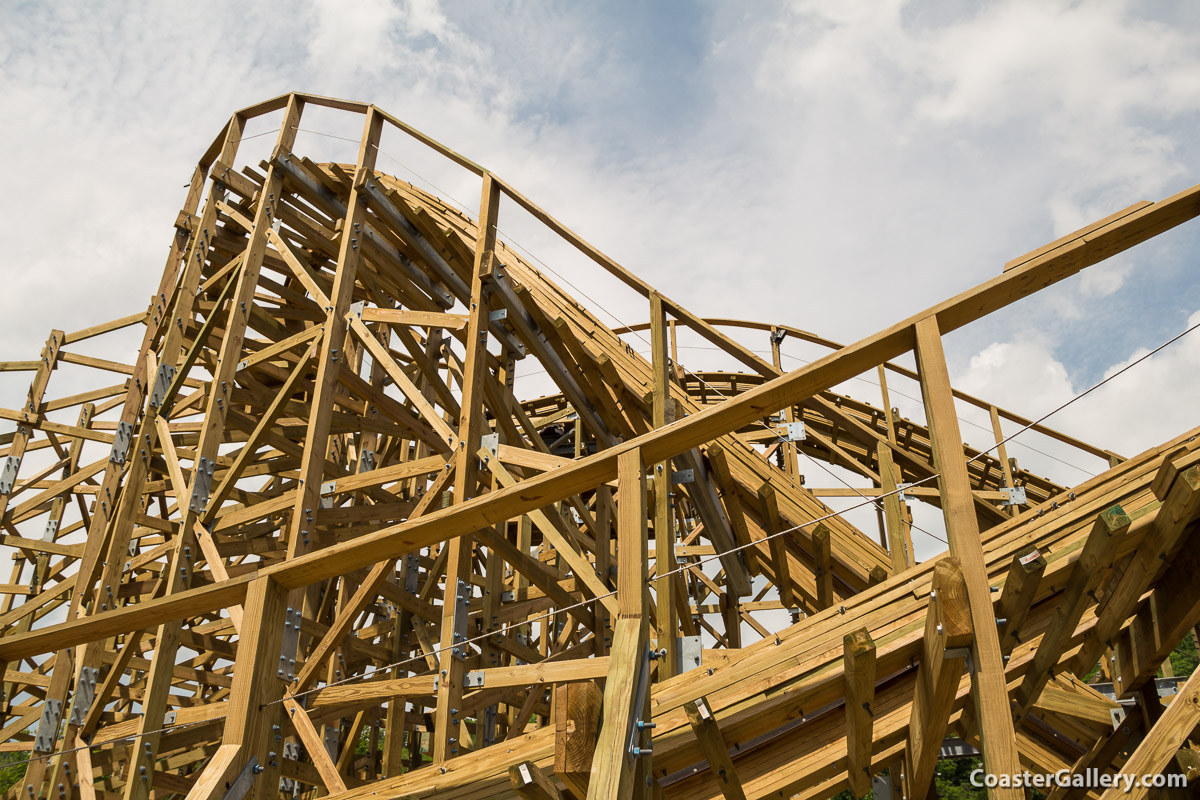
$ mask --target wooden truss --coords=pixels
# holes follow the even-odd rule
[[[337,797],[705,798],[828,797],[845,789],[927,797],[936,760],[948,735],[980,748],[990,772],[1162,770],[1183,762],[1200,715],[1200,678],[1190,679],[1165,712],[1154,689],[1158,666],[1200,619],[1200,453],[1193,431],[1128,460],[951,389],[942,336],[1200,214],[1200,188],[1129,208],[1008,264],[998,277],[846,347],[789,327],[701,319],[627,272],[499,178],[375,107],[294,93],[236,113],[198,164],[179,215],[162,279],[147,311],[73,333],[53,330],[38,360],[2,364],[34,375],[23,405],[0,412],[16,429],[0,439],[0,542],[14,553],[10,583],[0,585],[0,662],[4,663],[0,748],[28,762],[24,781],[8,797],[237,798],[300,794]],[[613,330],[496,235],[501,205],[526,212],[643,298],[649,325]],[[394,127],[483,180],[477,220],[378,170],[380,136]],[[1036,430],[1072,452],[1103,458],[1108,471],[1070,489],[1023,470],[1007,455],[1003,426]],[[316,105],[365,118],[356,164],[315,163],[292,150],[303,111]],[[910,502],[941,508],[950,551],[915,564]],[[234,168],[247,121],[270,113],[283,117],[272,153],[258,167]],[[686,329],[744,370],[688,372],[677,359],[677,333]],[[143,333],[132,365],[85,355],[95,338],[128,335],[127,327]],[[1114,703],[1082,680],[1098,661],[1119,695],[1142,698],[1114,730]],[[976,408],[994,425],[986,451],[964,447],[957,414]],[[907,419],[888,402],[888,381],[919,384],[925,419]],[[91,368],[96,387],[55,398],[47,384],[60,367]],[[785,372],[779,354],[785,335],[825,349],[816,361]],[[550,397],[517,397],[517,365],[544,371],[557,389]],[[853,399],[834,388],[864,373],[881,387],[877,405]],[[829,503],[877,509],[880,535],[859,529]],[[769,360],[729,335],[732,328],[771,343]],[[893,362],[914,353],[916,371]]]

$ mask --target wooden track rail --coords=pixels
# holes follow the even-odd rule
[[[943,336],[1199,215],[1200,187],[1122,211],[1007,264],[995,278],[845,347],[792,326],[699,317],[625,270],[497,176],[372,105],[291,93],[236,112],[198,163],[171,236],[167,262],[148,309],[71,333],[53,329],[38,359],[0,363],[0,371],[32,373],[27,394],[0,412],[0,542],[13,560],[0,592],[0,750],[27,768],[7,798],[449,797],[747,799],[856,793],[925,798],[946,736],[977,746],[990,772],[1178,771],[1196,763],[1197,677],[1163,710],[1153,682],[1169,653],[1200,621],[1200,443],[1194,430],[1129,459],[950,387]],[[650,321],[614,330],[503,235],[515,203],[639,298],[621,315]],[[477,219],[378,169],[381,137],[396,130],[482,181]],[[305,110],[317,106],[363,118],[355,164],[316,163],[295,150]],[[1056,459],[1098,474],[1077,485],[1029,472],[1006,437],[1024,428]],[[247,122],[267,115],[280,124],[271,155],[256,165],[238,160]],[[677,338],[685,331],[749,372],[682,364]],[[133,329],[142,339],[129,364],[87,355]],[[1114,729],[1115,702],[1086,682],[1097,665],[1118,696],[1140,702]],[[820,351],[815,360],[785,369],[787,337]],[[948,551],[920,561],[913,534],[946,540]],[[983,442],[966,446],[960,421],[987,418]],[[914,503],[941,510],[931,530],[914,526]],[[874,384],[868,401],[845,394],[855,378]],[[1022,797],[1022,791],[996,787],[990,797]],[[895,363],[912,352],[917,370]]]

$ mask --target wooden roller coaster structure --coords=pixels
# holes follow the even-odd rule
[[[160,283],[146,311],[72,333],[53,330],[38,360],[0,364],[34,376],[23,405],[0,411],[0,542],[14,558],[10,582],[0,585],[0,750],[27,770],[8,798],[489,797],[702,800],[856,794],[924,799],[946,742],[980,750],[989,773],[1184,773],[1200,760],[1188,741],[1200,720],[1200,677],[1190,678],[1164,706],[1155,681],[1163,661],[1200,621],[1200,446],[1195,430],[1127,459],[951,388],[941,337],[1200,214],[1200,188],[1129,208],[1007,264],[997,277],[845,347],[790,327],[699,318],[604,255],[497,176],[372,105],[292,93],[235,113],[195,168]],[[497,235],[501,203],[527,213],[645,301],[626,313],[649,324],[611,328]],[[393,128],[483,180],[477,219],[378,169],[380,136]],[[293,151],[303,111],[316,107],[364,117],[356,164],[317,163]],[[1102,461],[1102,473],[1071,488],[1025,471],[1007,453],[1006,427],[1050,438],[1062,450]],[[916,563],[911,503],[940,508],[948,552]],[[281,117],[274,149],[259,165],[235,167],[248,120]],[[678,360],[678,336],[686,331],[742,370],[690,371]],[[83,354],[97,342],[142,331],[132,365]],[[516,367],[536,367],[555,388],[547,397],[517,397]],[[986,450],[963,445],[960,412],[991,418]],[[89,388],[56,398],[49,380],[64,365],[87,371]],[[785,371],[780,348],[787,337],[823,351],[810,363]],[[888,384],[919,386],[920,404],[906,417],[889,401]],[[838,387],[861,375],[878,385],[878,405],[850,398]],[[1056,787],[1050,798],[1101,796],[1099,789]],[[848,504],[879,523],[877,534],[851,523]],[[1086,682],[1098,662],[1108,695]],[[1022,789],[994,787],[991,797],[1023,797]]]

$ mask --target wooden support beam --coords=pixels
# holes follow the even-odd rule
[[[463,504],[476,495],[478,487],[479,450],[485,427],[483,419],[483,382],[488,379],[486,366],[489,299],[487,288],[492,276],[495,242],[495,232],[500,196],[490,174],[483,175],[479,229],[470,288],[465,362],[463,373],[463,391],[459,427],[460,446],[455,458],[454,504]],[[467,636],[466,620],[468,597],[460,597],[460,593],[473,594],[470,581],[473,543],[469,536],[449,540],[439,662],[443,676],[438,688],[436,723],[433,740],[433,757],[436,764],[458,755],[466,748],[460,740],[459,715],[450,709],[461,709],[467,645],[458,643]]]
[[[1045,557],[1036,546],[1030,545],[1015,554],[1010,564],[1000,598],[1000,618],[1006,620],[1000,626],[1000,644],[1002,655],[1009,655],[1015,646],[1021,642],[1020,631],[1037,595],[1041,580],[1047,565]]]
[[[1087,637],[1072,663],[1072,672],[1084,675],[1092,666],[1107,643],[1114,640],[1118,631],[1134,610],[1147,585],[1176,552],[1184,530],[1200,506],[1200,464],[1180,471],[1169,457],[1156,474],[1152,489],[1163,504],[1155,516],[1152,530],[1132,557],[1116,584],[1105,596],[1105,611]]]
[[[532,761],[525,761],[508,767],[511,789],[524,800],[561,800],[561,794],[559,790],[544,772]]]
[[[912,800],[922,800],[933,795],[933,777],[940,749],[944,740],[966,661],[966,649],[970,646],[973,636],[966,585],[958,560],[952,556],[940,559],[935,566],[922,643],[922,652],[908,730],[907,764],[906,775]]]
[[[555,687],[554,713],[555,717],[554,775],[565,784],[568,792],[577,800],[586,800],[589,782],[600,726],[600,717],[603,700],[603,692],[593,681],[561,684]]]
[[[846,724],[847,728],[847,774],[851,792],[857,797],[865,795],[871,788],[871,758],[874,742],[874,716],[876,669],[876,646],[866,628],[844,635],[843,640]]]
[[[832,558],[831,530],[822,523],[818,523],[812,534],[815,566],[815,576],[817,588],[817,607],[822,610],[831,607],[834,601]]]
[[[1180,689],[1158,721],[1149,731],[1123,765],[1120,772],[1116,777],[1117,783],[1101,795],[1101,800],[1116,800],[1121,797],[1136,800],[1149,796],[1151,789],[1141,783],[1141,778],[1163,774],[1180,747],[1200,723],[1200,671],[1196,671]]]
[[[1071,767],[1063,786],[1055,786],[1047,795],[1047,800],[1082,800],[1090,795],[1089,790],[1083,785],[1086,781],[1081,777],[1087,775],[1089,769],[1096,769],[1098,774],[1108,768],[1120,754],[1126,750],[1141,734],[1143,727],[1142,710],[1136,706],[1128,709],[1123,720],[1114,727],[1112,731],[1098,739]],[[1076,780],[1081,785],[1075,786]]]
[[[1089,594],[1099,582],[1122,538],[1132,522],[1120,506],[1114,506],[1100,513],[1095,521],[1056,608],[1054,617],[1043,635],[1031,664],[1025,669],[1025,676],[1013,699],[1014,722],[1022,722],[1046,682],[1050,679],[1052,669],[1065,649],[1086,607],[1091,601]]]
[[[1020,769],[1015,743],[1016,739],[1004,676],[1004,670],[987,573],[967,470],[962,456],[963,446],[941,340],[938,317],[930,316],[916,323],[914,330],[917,360],[927,420],[932,424],[930,431],[941,500],[951,554],[959,558],[967,590],[973,626],[974,699],[986,769],[995,774],[1016,774]],[[990,800],[1018,800],[1021,793],[1016,789],[997,787],[988,791]]]
[[[883,500],[888,549],[891,560],[893,574],[897,574],[911,567],[915,562],[908,513],[898,491],[900,472],[893,459],[891,448],[888,443],[879,442],[876,449],[881,481],[879,486],[884,493]],[[889,423],[890,441],[894,443],[894,434]]]
[[[785,608],[794,609],[798,607],[793,590],[793,585],[789,570],[788,557],[782,531],[784,530],[779,513],[778,502],[774,488],[768,483],[764,483],[758,490],[759,503],[765,532],[769,538],[768,542],[771,560],[775,575],[775,583],[778,589],[780,600]]]
[[[717,723],[711,712],[707,698],[701,697],[684,705],[689,723],[709,767],[718,778],[718,785],[725,800],[746,800],[746,796],[729,754],[728,747]]]
[[[648,721],[647,708],[649,679],[646,562],[647,533],[645,468],[638,450],[621,454],[618,475],[618,600],[620,609],[614,632],[609,671],[605,683],[602,720],[587,795],[588,800],[625,800],[629,798],[648,796],[648,785],[638,785],[637,775],[644,773],[649,779],[650,769],[638,762],[651,756],[637,723],[639,719]]]
[[[654,501],[653,523],[656,563],[655,567],[656,629],[658,646],[668,652],[659,667],[657,677],[661,681],[676,674],[679,657],[679,615],[689,613],[687,607],[677,607],[674,586],[680,579],[676,574],[674,497],[671,462],[666,461],[652,465],[652,481]],[[670,421],[668,403],[672,405],[669,388],[669,362],[667,336],[667,321],[661,297],[655,291],[649,294],[650,306],[650,336],[653,386],[651,396],[652,423],[655,429],[662,428]]]

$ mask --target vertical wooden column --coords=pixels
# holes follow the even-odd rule
[[[877,457],[881,479],[880,486],[885,495],[883,499],[887,544],[894,574],[904,571],[915,564],[908,513],[897,492],[899,471],[894,462],[891,449],[888,444],[881,442],[877,444]]]
[[[776,369],[781,374],[786,371],[782,366],[781,359],[781,345],[786,335],[786,331],[772,327],[770,338],[773,363]],[[783,465],[786,472],[790,475],[798,475],[798,468],[797,449],[789,443],[781,443],[781,451],[783,455]],[[785,423],[796,422],[794,406],[789,404],[783,411]]]
[[[662,680],[675,674],[678,660],[678,613],[690,613],[687,608],[677,609],[673,587],[677,577],[673,574],[677,566],[674,548],[674,515],[671,509],[672,486],[670,461],[656,463],[653,468],[654,510],[654,528],[656,569],[655,592],[658,647],[667,651],[666,659],[658,666],[658,679]],[[668,422],[669,394],[667,322],[661,296],[652,290],[649,295],[650,303],[650,329],[653,379],[652,396],[652,423],[656,429],[664,427]]]
[[[242,350],[270,230],[282,191],[282,174],[272,166],[256,212],[244,263],[229,303],[228,313],[196,452],[196,465],[202,459],[215,463],[226,431],[226,418],[230,407],[238,361]],[[183,620],[175,620],[159,626],[156,635],[155,652],[147,678],[138,730],[130,751],[130,774],[152,776],[163,720],[174,675],[175,662]],[[203,517],[205,509],[188,504],[188,498],[180,498],[182,520],[173,542],[166,593],[174,594],[190,588],[193,566],[198,561],[199,549],[195,539],[195,522]],[[278,147],[287,150],[292,147],[303,104],[294,96],[289,103],[278,138]],[[144,780],[129,780],[124,795],[126,800],[148,800],[153,787],[151,776]],[[187,492],[190,497],[195,490],[200,469],[193,469]],[[211,313],[218,314],[222,311],[216,306]]]
[[[917,361],[935,465],[939,472],[939,489],[951,554],[959,559],[966,586],[974,633],[973,646],[973,696],[986,769],[993,774],[1017,774],[1020,768],[997,628],[979,530],[941,337],[936,317],[930,316],[915,324],[915,340]],[[1021,798],[1021,790],[997,787],[989,790],[989,798]]]
[[[1008,458],[1006,446],[1003,442],[1004,437],[997,407],[992,404],[989,408],[990,419],[996,442],[996,457],[1000,462],[1004,478],[1004,485],[1011,488],[1014,484],[1012,465]],[[1018,506],[1012,506],[1000,511],[1012,516],[1017,515],[1020,510]]]
[[[270,577],[260,577],[249,586],[246,599],[236,667],[226,717],[221,746],[197,779],[186,800],[218,800],[224,796],[230,784],[245,769],[254,777],[253,792],[246,797],[259,798],[276,798],[282,748],[279,723],[284,684],[278,677],[277,670],[284,628],[286,589]],[[140,782],[135,773],[131,773],[131,782]]]
[[[468,321],[457,448],[455,453],[454,502],[461,503],[471,498],[477,490],[479,469],[478,452],[484,428],[483,406],[489,307],[486,288],[492,274],[500,190],[490,174],[484,173],[478,229],[468,311]],[[433,762],[439,763],[462,753],[460,711],[465,670],[466,644],[455,654],[456,634],[466,635],[465,624],[456,625],[456,593],[461,580],[469,592],[473,536],[463,536],[451,540],[447,545],[447,563],[439,659],[440,663],[433,751]]]
[[[958,560],[952,557],[939,560],[934,568],[918,673],[910,717],[907,747],[907,775],[911,797],[920,800],[929,797],[938,756],[954,704],[966,659],[953,652],[969,645],[972,633],[966,586]],[[897,770],[901,765],[895,764],[892,769]]]
[[[648,648],[647,539],[644,467],[639,449],[631,449],[618,455],[618,616],[604,692],[602,721],[587,796],[589,800],[625,800],[630,797],[649,797],[650,755],[630,752],[638,719],[644,719],[648,709],[648,675],[645,655]],[[644,683],[646,687],[645,702],[639,702],[639,687]]]
[[[866,628],[843,635],[845,708],[847,735],[847,773],[850,790],[854,796],[860,797],[870,791],[872,783],[871,759],[874,742],[873,728],[876,674],[876,645]]]
[[[222,190],[213,184],[200,220],[194,220],[211,162],[202,159],[193,172],[183,211],[192,222],[189,232],[176,228],[158,290],[148,310],[147,325],[118,422],[138,426],[138,442],[150,440],[145,450],[152,451],[157,435],[153,414],[142,415],[143,403],[155,377],[151,372],[156,342],[166,364],[174,365],[193,311],[194,300],[209,247],[209,230],[215,230],[217,196]],[[149,458],[126,458],[130,466],[111,460],[106,465],[98,493],[99,502],[94,505],[66,619],[71,620],[85,613],[95,614],[115,607],[134,515],[139,510],[140,492],[134,489],[144,483],[149,469]],[[60,662],[63,675],[56,664],[55,674],[46,696],[67,708],[66,699],[71,678],[79,679],[83,669],[99,667],[105,643],[98,639],[81,647],[71,675],[69,662]],[[217,159],[231,163],[238,148],[245,121],[235,114],[226,125]],[[46,761],[31,762],[26,775],[27,784],[37,787],[48,776],[52,784],[60,783],[64,760],[55,758],[48,773]],[[79,726],[68,723],[59,741],[76,748]],[[100,596],[93,596],[94,580],[102,568]],[[68,720],[75,716],[73,705],[80,697],[73,694],[71,711],[62,713]],[[124,474],[126,491],[119,491]],[[168,292],[173,292],[173,304],[168,298]]]
[[[300,485],[296,503],[292,510],[288,539],[288,558],[293,559],[312,549],[310,535],[316,510],[319,506],[321,480],[326,457],[337,377],[346,360],[344,349],[348,323],[345,318],[351,303],[357,270],[361,257],[360,242],[365,239],[361,229],[366,217],[365,195],[358,190],[374,170],[384,118],[372,106],[367,113],[341,239],[333,287],[318,360],[317,373],[306,432],[306,446],[300,469]],[[300,606],[297,597],[292,597],[293,606]]]

